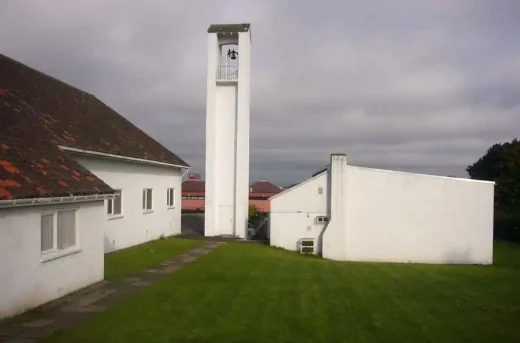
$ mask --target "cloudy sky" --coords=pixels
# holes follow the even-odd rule
[[[94,94],[191,164],[194,172],[204,173],[205,139],[206,28],[212,23],[251,22],[252,31],[251,179],[266,178],[278,183],[290,183],[301,180],[326,164],[331,152],[347,152],[350,164],[433,174],[466,176],[465,167],[479,158],[491,144],[520,137],[520,0],[473,1],[394,1],[260,0],[256,1],[178,0],[84,0],[1,0],[0,5],[0,52]]]

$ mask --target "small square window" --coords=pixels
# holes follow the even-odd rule
[[[62,211],[58,211],[53,213],[41,214],[41,253],[45,254],[53,252],[58,252],[62,250],[68,251],[69,249],[77,246],[76,218],[76,214],[75,210],[66,210]]]
[[[175,207],[175,189],[173,188],[168,188],[167,191],[167,205],[170,209],[171,208]]]
[[[318,187],[318,194],[323,194],[323,187]]]
[[[148,211],[152,210],[152,189],[143,189],[143,210]]]

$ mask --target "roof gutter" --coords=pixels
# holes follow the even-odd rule
[[[96,194],[94,195],[71,196],[61,197],[35,198],[18,199],[8,200],[0,200],[0,208],[7,208],[28,206],[57,204],[72,203],[93,201],[97,201],[114,198],[116,196],[113,194]]]
[[[113,154],[98,152],[94,151],[75,148],[59,145],[60,148],[66,151],[77,153],[97,156],[122,160],[141,163],[165,166],[170,167],[174,167],[183,169],[187,168],[189,170],[189,166],[178,165],[169,163],[149,160]]]

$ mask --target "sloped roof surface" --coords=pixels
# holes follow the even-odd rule
[[[50,132],[49,139],[54,144],[81,149],[185,166],[189,165],[184,161],[109,107],[92,95],[67,84],[0,54],[0,88],[6,90],[36,109],[41,113],[43,126]]]
[[[50,142],[47,138],[48,133],[38,124],[39,114],[25,104],[21,103],[4,91],[0,90],[0,200],[7,200],[25,198],[56,197],[74,195],[107,194],[114,192],[108,185],[72,159],[56,145]]]
[[[187,180],[182,183],[182,192],[193,192],[204,193],[205,191],[205,181],[197,180]]]
[[[260,180],[260,181],[255,182],[250,185],[250,192],[253,193],[278,193],[282,191],[282,189],[268,181],[264,180]]]
[[[23,198],[76,195],[100,194],[114,192],[111,188],[59,149],[58,145],[81,149],[179,165],[188,166],[185,162],[92,95],[73,87],[0,54],[0,200]]]

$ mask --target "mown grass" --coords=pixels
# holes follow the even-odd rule
[[[200,241],[170,238],[166,239],[160,239],[127,249],[115,252],[105,255],[105,279],[112,281],[118,280],[125,277],[158,264],[164,261],[172,258],[181,253],[195,248],[203,244]]]
[[[128,300],[70,331],[58,333],[50,338],[49,342],[321,342],[507,342],[519,341],[520,333],[520,245],[496,243],[495,266],[465,266],[336,262],[302,256],[297,254],[252,244],[229,243]]]

